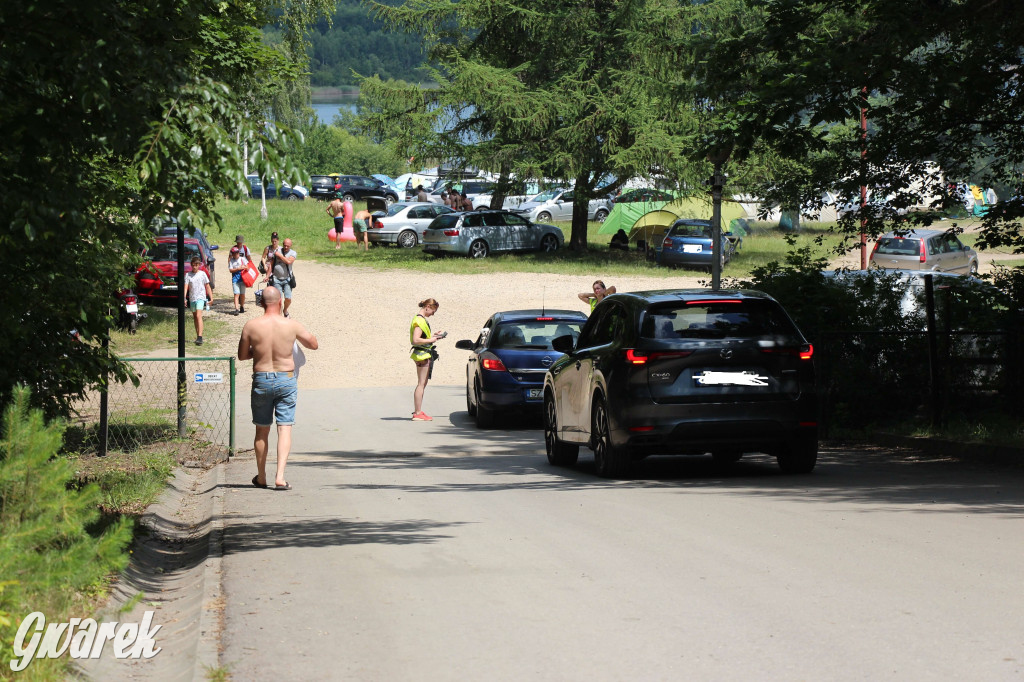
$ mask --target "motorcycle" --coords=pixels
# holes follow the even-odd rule
[[[136,333],[139,322],[146,318],[148,314],[139,312],[139,307],[142,305],[135,293],[130,288],[121,292],[120,297],[120,305],[118,321],[118,328],[128,331],[129,335]]]

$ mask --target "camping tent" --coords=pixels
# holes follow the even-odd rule
[[[625,229],[631,241],[642,239],[649,245],[655,245],[659,239],[676,220],[683,218],[708,219],[712,218],[712,205],[709,199],[702,197],[678,198],[671,202],[641,202],[616,204],[612,212],[599,229],[597,234],[614,234],[619,229]],[[745,212],[738,202],[731,201],[723,201],[721,212],[724,232],[731,220],[745,217]]]

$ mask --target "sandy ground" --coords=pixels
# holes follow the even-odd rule
[[[435,364],[432,384],[459,384],[464,383],[467,352],[454,349],[456,340],[476,338],[483,324],[493,312],[532,308],[590,311],[577,297],[577,293],[589,291],[595,277],[517,273],[478,275],[433,274],[401,270],[376,271],[371,269],[299,261],[295,268],[297,283],[290,312],[317,336],[320,348],[306,353],[307,363],[300,371],[300,387],[310,389],[360,387],[415,386],[415,371],[410,356],[409,326],[421,300],[434,297],[441,305],[430,321],[434,331],[448,331],[448,337],[437,344],[441,359]],[[608,287],[614,285],[620,291],[696,287],[708,275],[672,278],[603,278]],[[253,303],[250,290],[245,314],[236,316],[213,313],[226,320],[236,329],[203,350],[229,356],[236,351],[237,335],[245,321],[262,312]],[[247,390],[252,365],[241,362],[238,369],[239,389]],[[218,310],[230,310],[230,304],[215,305]]]
[[[465,275],[437,274],[392,269],[384,271],[298,260],[295,269],[297,283],[291,313],[317,335],[321,348],[307,353],[307,363],[300,373],[300,387],[313,389],[358,387],[415,386],[414,366],[410,358],[409,325],[418,308],[418,302],[431,296],[439,301],[441,307],[431,320],[433,330],[450,332],[448,337],[437,344],[441,358],[435,365],[432,384],[463,384],[467,351],[455,350],[456,340],[476,338],[483,323],[496,311],[538,308],[590,311],[577,297],[577,293],[589,291],[594,280],[600,278],[619,291],[699,287],[710,278],[709,274],[671,278],[630,277],[616,278],[597,273],[592,277],[526,273],[505,273]],[[237,317],[216,312],[212,313],[232,324],[232,331],[204,348],[204,352],[233,356],[242,324],[261,312],[252,302],[251,289],[245,314]],[[981,272],[991,271],[993,259],[1010,258],[1011,254],[981,252]],[[239,389],[248,391],[251,364],[241,363],[238,369]],[[833,266],[859,267],[859,251],[834,261]],[[230,299],[215,301],[215,311],[230,311]],[[218,299],[231,292],[222,285],[217,292]]]

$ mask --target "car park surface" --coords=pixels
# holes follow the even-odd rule
[[[155,244],[148,249],[142,256],[148,260],[135,272],[136,283],[134,289],[138,297],[148,302],[176,305],[178,294],[178,258],[176,237],[158,237]],[[185,273],[191,272],[191,258],[198,254],[202,260],[201,268],[206,272],[211,282],[211,288],[214,288],[214,274],[211,262],[208,258],[208,253],[202,248],[198,239],[191,237],[183,240],[186,251],[184,261]]]
[[[595,309],[575,342],[569,336],[555,339],[552,347],[566,354],[552,365],[545,379],[544,397],[545,441],[548,460],[555,465],[574,465],[581,444],[593,448],[598,475],[615,478],[627,474],[632,461],[654,454],[711,454],[724,465],[739,459],[746,451],[774,454],[784,472],[810,472],[817,459],[817,401],[814,383],[813,349],[783,309],[770,295],[754,291],[693,289],[614,294],[605,298]]]
[[[713,262],[712,241],[712,228],[709,220],[679,219],[667,230],[661,243],[656,250],[656,259],[659,264],[671,267],[710,268]],[[723,232],[720,247],[720,260],[722,267],[731,260],[735,248],[732,242]]]
[[[452,254],[465,255],[475,258],[483,258],[493,253],[519,251],[538,251],[551,252],[563,247],[564,237],[559,228],[549,225],[540,225],[532,222],[520,215],[507,211],[495,211],[485,210],[448,213],[437,218],[430,224],[423,237],[423,251],[435,255]]]
[[[873,266],[886,269],[893,268],[912,270],[926,270],[974,275],[978,273],[978,253],[973,249],[963,244],[956,235],[948,231],[925,229],[917,229],[904,232],[890,232],[878,238],[871,254],[870,261]]]
[[[554,338],[567,335],[575,339],[588,317],[580,311],[534,309],[495,313],[485,322],[476,341],[461,340],[456,343],[456,348],[470,351],[466,371],[466,403],[469,414],[475,418],[478,428],[491,427],[497,414],[513,411],[541,412],[545,371],[563,354],[553,350],[551,343]]]
[[[437,216],[453,212],[450,208],[442,205],[424,202],[400,202],[390,204],[384,215],[377,214],[368,233],[368,240],[374,243],[395,244],[403,248],[412,248],[421,243],[426,229]]]

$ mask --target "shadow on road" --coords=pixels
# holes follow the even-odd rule
[[[773,457],[759,453],[746,454],[742,460],[723,470],[708,456],[652,457],[636,463],[628,479],[611,481],[596,477],[591,451],[581,447],[579,461],[574,467],[555,467],[547,464],[539,420],[523,415],[504,419],[496,428],[480,430],[464,410],[449,414],[444,435],[458,444],[450,448],[415,452],[393,450],[312,452],[313,460],[297,462],[289,466],[318,468],[441,469],[482,472],[487,478],[466,482],[464,477],[447,482],[418,485],[391,483],[377,485],[339,484],[338,489],[388,489],[414,493],[502,491],[510,489],[559,492],[605,488],[674,488],[682,492],[694,490],[764,496],[784,496],[795,501],[888,504],[914,512],[962,513],[965,509],[976,512],[1012,515],[1024,514],[1024,475],[1018,470],[925,455],[915,450],[884,448],[863,444],[822,444],[817,470],[809,475],[784,475]]]

